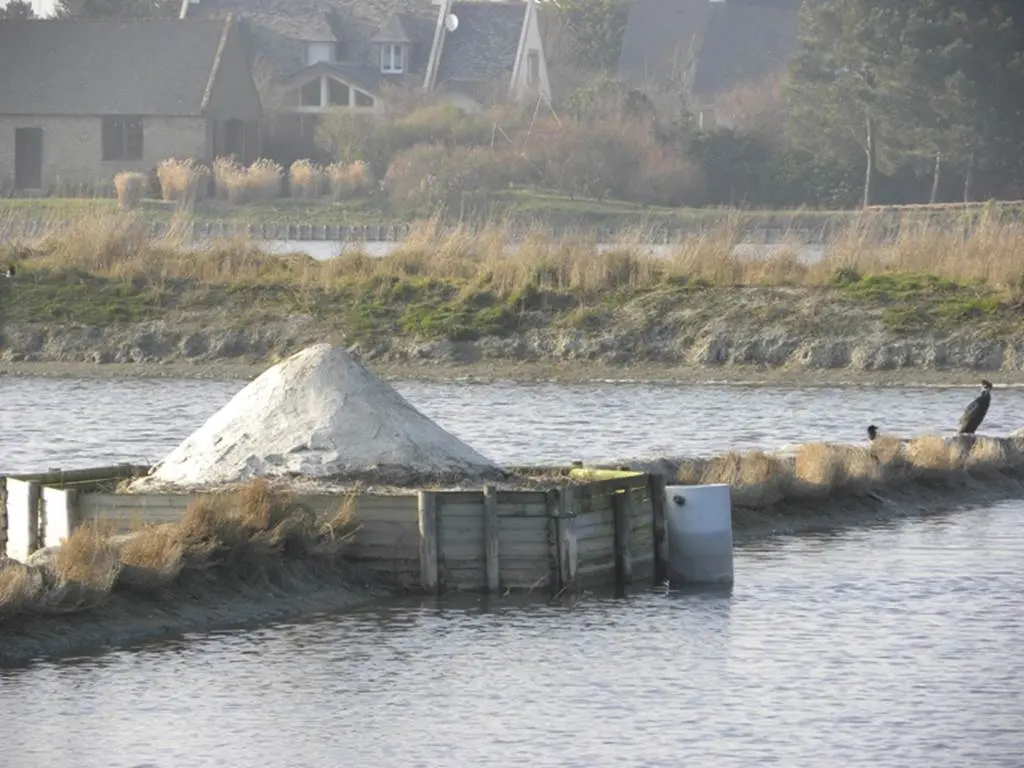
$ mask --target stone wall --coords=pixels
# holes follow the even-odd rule
[[[148,172],[161,160],[171,156],[208,156],[208,121],[203,117],[143,118],[143,158],[136,161],[106,161],[102,159],[101,117],[4,116],[0,118],[0,188],[7,189],[13,186],[15,171],[15,128],[41,127],[43,131],[42,184],[45,189],[64,184],[111,184],[115,174],[124,171]]]

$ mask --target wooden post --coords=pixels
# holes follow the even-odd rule
[[[565,589],[572,586],[576,580],[578,560],[578,547],[576,535],[575,519],[576,511],[575,506],[574,491],[571,486],[565,486],[559,493],[558,521],[559,569],[559,589]]]
[[[654,575],[657,583],[663,582],[666,577],[666,570],[668,559],[667,542],[668,544],[665,511],[665,495],[666,481],[663,475],[651,474],[649,478],[649,492],[651,497],[654,552]]]
[[[483,491],[485,563],[486,575],[486,592],[493,594],[499,592],[500,588],[499,533],[497,511],[497,501],[496,490],[493,485],[485,485]]]
[[[628,584],[632,582],[631,532],[633,512],[634,508],[631,490],[613,493],[612,500],[614,515],[614,527],[615,531],[614,540],[616,572],[616,579],[619,584]]]
[[[39,512],[41,493],[41,484],[35,481],[29,481],[27,493],[28,534],[27,545],[27,554],[30,555],[39,548],[40,535],[39,526],[40,521],[39,516]]]
[[[421,586],[425,592],[436,592],[438,588],[438,557],[436,507],[436,494],[432,492],[418,491],[418,518],[420,539],[419,544]]]

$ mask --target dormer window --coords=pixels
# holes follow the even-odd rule
[[[319,62],[330,62],[336,60],[337,46],[336,42],[308,42],[306,45],[306,66],[311,66]]]
[[[405,46],[400,44],[394,44],[389,43],[381,45],[381,72],[389,74],[400,74],[405,72],[406,65],[405,58]]]

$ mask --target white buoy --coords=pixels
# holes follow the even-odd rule
[[[667,486],[665,502],[668,544],[668,576],[670,583],[733,583],[733,545],[730,486],[726,483],[694,486]]]

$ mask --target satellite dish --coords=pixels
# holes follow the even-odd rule
[[[446,30],[450,32],[454,32],[457,28],[459,23],[458,17],[453,13],[449,13],[446,17],[444,22]]]

